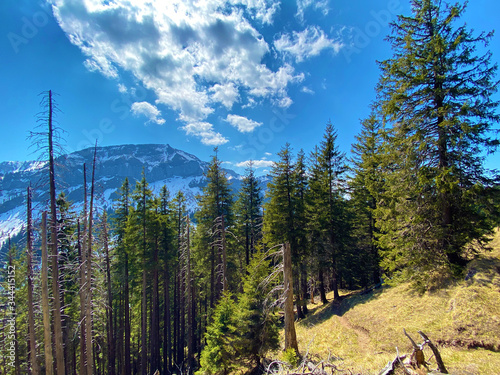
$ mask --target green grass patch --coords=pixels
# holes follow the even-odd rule
[[[411,353],[411,342],[403,335],[404,328],[418,344],[423,341],[416,331],[421,330],[439,347],[445,364],[450,372],[456,374],[498,374],[500,367],[500,234],[498,230],[490,245],[494,250],[485,252],[469,264],[466,273],[469,277],[452,283],[443,288],[421,294],[411,290],[407,284],[379,289],[367,294],[353,294],[325,305],[308,305],[311,312],[307,318],[297,323],[296,327],[301,355],[308,353],[309,358],[327,360],[353,374],[377,374],[396,354],[396,346],[400,354]],[[430,349],[426,349],[426,359],[431,357]],[[431,368],[437,368],[431,358]],[[330,302],[333,296],[328,295]]]

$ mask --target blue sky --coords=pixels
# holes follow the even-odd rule
[[[2,0],[0,4],[0,83],[0,122],[2,129],[0,160],[29,160],[37,157],[29,148],[28,132],[34,129],[40,101],[39,93],[51,89],[57,94],[59,126],[65,130],[66,151],[74,151],[93,145],[96,139],[101,146],[134,143],[166,143],[208,160],[216,144],[227,167],[243,172],[243,162],[253,158],[260,173],[264,173],[280,148],[288,141],[296,152],[302,147],[308,153],[320,141],[327,121],[331,120],[337,130],[340,148],[348,153],[373,100],[379,73],[376,61],[391,57],[390,45],[383,39],[389,32],[388,21],[394,21],[396,14],[409,14],[409,0],[307,0],[285,1],[261,0],[190,1],[86,0]],[[470,3],[462,21],[477,31],[489,31],[497,28],[500,3],[495,0],[475,0]],[[496,34],[490,45],[494,62],[500,61],[500,35]],[[492,168],[500,164],[498,155],[488,157],[487,165]]]

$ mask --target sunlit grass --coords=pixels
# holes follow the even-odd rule
[[[444,362],[450,372],[460,374],[498,374],[500,367],[500,234],[498,230],[494,239],[491,243],[494,251],[483,253],[480,257],[469,264],[467,272],[471,271],[475,274],[471,279],[458,281],[445,288],[422,294],[411,291],[408,285],[380,289],[368,294],[349,296],[339,303],[308,305],[311,312],[308,317],[296,324],[297,335],[301,354],[317,360],[328,360],[339,367],[356,374],[376,374],[390,361],[394,359],[397,347],[400,354],[411,353],[411,342],[404,336],[403,329],[407,331],[417,343],[423,342],[417,331],[424,331],[433,342],[439,346]],[[426,359],[431,357],[430,349],[426,349]],[[435,362],[431,359],[431,368],[436,368]],[[328,295],[328,300],[332,300],[333,295]]]

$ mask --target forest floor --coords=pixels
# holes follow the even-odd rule
[[[345,292],[339,301],[332,301],[332,296],[328,295],[330,304],[310,304],[308,316],[296,324],[300,355],[306,355],[314,361],[327,360],[347,374],[378,374],[396,355],[396,349],[401,354],[412,354],[411,342],[404,336],[403,329],[419,344],[423,341],[417,332],[421,330],[438,346],[445,365],[451,375],[500,374],[500,231],[497,231],[491,244],[492,250],[482,253],[479,258],[469,263],[466,274],[474,275],[467,280],[456,281],[443,288],[422,294],[412,291],[408,284],[377,289],[368,293],[354,292]],[[431,364],[430,369],[437,367],[430,350],[426,345],[425,356]]]

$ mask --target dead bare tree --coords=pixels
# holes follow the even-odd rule
[[[279,284],[270,291],[265,301],[266,308],[273,308],[282,304],[284,311],[285,350],[292,349],[299,355],[298,345],[295,328],[295,320],[293,296],[293,287],[292,266],[290,245],[287,241],[287,243],[270,248],[266,253],[265,258],[272,257],[282,257],[282,262],[278,262],[269,276],[263,280],[262,285],[268,285],[282,274],[283,276],[283,284]],[[279,246],[278,252],[273,250]]]
[[[34,311],[33,288],[33,271],[32,267],[33,247],[32,229],[33,231],[32,222],[32,191],[30,185],[27,189],[27,288],[28,310],[29,349],[29,362],[28,367],[33,375],[40,375],[40,367],[37,358],[37,350],[35,330]]]
[[[44,337],[45,370],[46,375],[54,375],[53,366],[52,339],[49,301],[48,284],[48,259],[47,236],[47,212],[42,212],[41,236],[42,242],[41,246],[42,260],[41,275],[42,293],[42,311],[43,315]]]
[[[93,375],[94,371],[94,362],[92,338],[92,246],[93,242],[92,238],[93,214],[94,192],[97,145],[97,140],[94,150],[93,166],[91,181],[91,186],[90,201],[88,218],[86,260],[85,269],[86,267],[85,298],[85,336],[87,352],[87,375]]]
[[[54,100],[54,93],[50,90],[41,94],[42,98],[40,105],[45,109],[37,115],[38,128],[42,131],[31,132],[29,137],[32,141],[31,146],[35,146],[39,150],[43,150],[41,158],[47,157],[49,171],[48,175],[49,179],[50,217],[50,236],[51,258],[53,310],[53,323],[56,369],[58,375],[65,375],[65,365],[62,322],[62,313],[59,270],[58,237],[56,199],[56,189],[55,158],[56,150],[61,148],[60,139],[60,130],[55,124],[54,114],[59,110]]]

